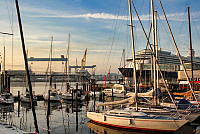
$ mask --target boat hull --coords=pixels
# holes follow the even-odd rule
[[[58,95],[56,96],[50,96],[50,102],[60,102],[61,101],[61,97]],[[48,101],[48,95],[45,95],[43,96],[45,101]]]
[[[152,119],[131,118],[125,117],[120,117],[105,115],[104,113],[88,112],[87,113],[87,117],[91,120],[97,123],[98,123],[114,127],[130,129],[135,129],[147,131],[151,131],[168,132],[174,132],[176,131],[186,123],[189,121],[185,120],[170,120]]]

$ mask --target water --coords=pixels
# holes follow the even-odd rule
[[[128,131],[125,129],[118,129],[104,126],[90,122],[89,121],[86,116],[86,111],[92,108],[93,108],[93,100],[92,100],[88,102],[89,103],[83,102],[78,104],[78,109],[74,108],[72,110],[72,103],[70,102],[63,102],[62,104],[58,103],[52,103],[51,105],[50,124],[50,133],[53,134],[108,134],[148,134],[151,132],[132,131]],[[29,132],[33,132],[35,130],[32,112],[29,105],[21,103],[20,108],[20,112],[18,112],[18,103],[14,103],[14,112],[7,113],[7,118],[3,118],[3,116],[1,113],[1,118],[8,122],[8,123],[13,124],[25,131]],[[47,120],[46,116],[47,110],[47,103],[43,101],[38,101],[38,103],[36,107],[35,106],[36,111],[38,124],[40,133],[43,134],[47,134]],[[33,83],[33,91],[37,94],[42,94],[46,93],[49,88],[46,84],[46,83],[39,82],[37,83]],[[11,92],[15,95],[17,95],[18,89],[21,93],[25,91],[25,87],[22,85],[24,84],[16,83],[12,85]],[[57,89],[59,89],[64,90],[65,88],[62,83],[57,83]],[[74,85],[75,87],[75,83],[71,83]],[[19,113],[19,118],[18,116]]]

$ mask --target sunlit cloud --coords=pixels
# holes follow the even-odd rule
[[[122,15],[118,15],[106,13],[88,13],[84,14],[70,15],[62,15],[54,13],[55,14],[49,15],[43,15],[33,16],[31,17],[48,18],[66,18],[66,19],[70,18],[79,19],[77,18],[94,19],[98,19],[115,20],[128,20],[129,18],[129,16]],[[186,21],[186,17],[185,19],[186,14],[184,13],[171,13],[173,14],[168,14],[167,16],[169,20],[176,21]],[[200,12],[193,12],[192,11],[191,16],[193,18],[193,22],[195,20],[199,20],[200,16]],[[143,14],[145,15],[140,15],[140,19],[144,21],[149,21],[149,18],[151,18],[151,15]],[[162,15],[160,15],[159,18],[161,20],[165,20],[164,16]],[[135,16],[134,15],[133,20],[138,20],[137,16]]]

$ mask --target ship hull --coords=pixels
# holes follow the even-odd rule
[[[168,132],[174,132],[176,131],[186,123],[189,121],[185,120],[171,120],[155,119],[151,119],[133,118],[121,117],[105,115],[104,113],[88,112],[87,113],[87,117],[91,120],[97,123],[99,123],[105,125],[119,128],[134,129],[147,131],[151,131]]]

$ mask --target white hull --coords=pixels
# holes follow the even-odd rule
[[[89,112],[87,112],[87,117],[93,121],[98,123],[106,125],[120,128],[135,129],[145,130],[156,131],[162,131],[171,132],[176,131],[186,123],[189,121],[185,120],[172,120],[154,119],[148,119],[138,118],[122,117],[107,115],[103,113]]]
[[[0,104],[8,104],[6,105],[13,104],[14,103],[14,99],[7,99],[3,100],[0,100]]]
[[[14,98],[11,96],[8,97],[10,98],[6,98],[3,96],[4,97],[0,96],[0,104],[2,104],[9,105],[14,103]]]
[[[99,91],[95,91],[95,97],[99,97],[100,96],[100,92]],[[94,92],[92,90],[89,94],[90,97],[93,97],[94,96]]]
[[[30,103],[30,98],[28,97],[23,96],[20,98],[21,102],[28,103]],[[35,103],[37,100],[37,98],[35,96],[33,100]]]
[[[72,94],[68,93],[64,93],[63,95],[62,93],[62,99],[65,100],[72,100]]]
[[[60,102],[61,100],[61,96],[59,95],[55,95],[57,96],[50,96],[50,102]],[[48,101],[48,95],[45,95],[43,96],[45,101]]]

